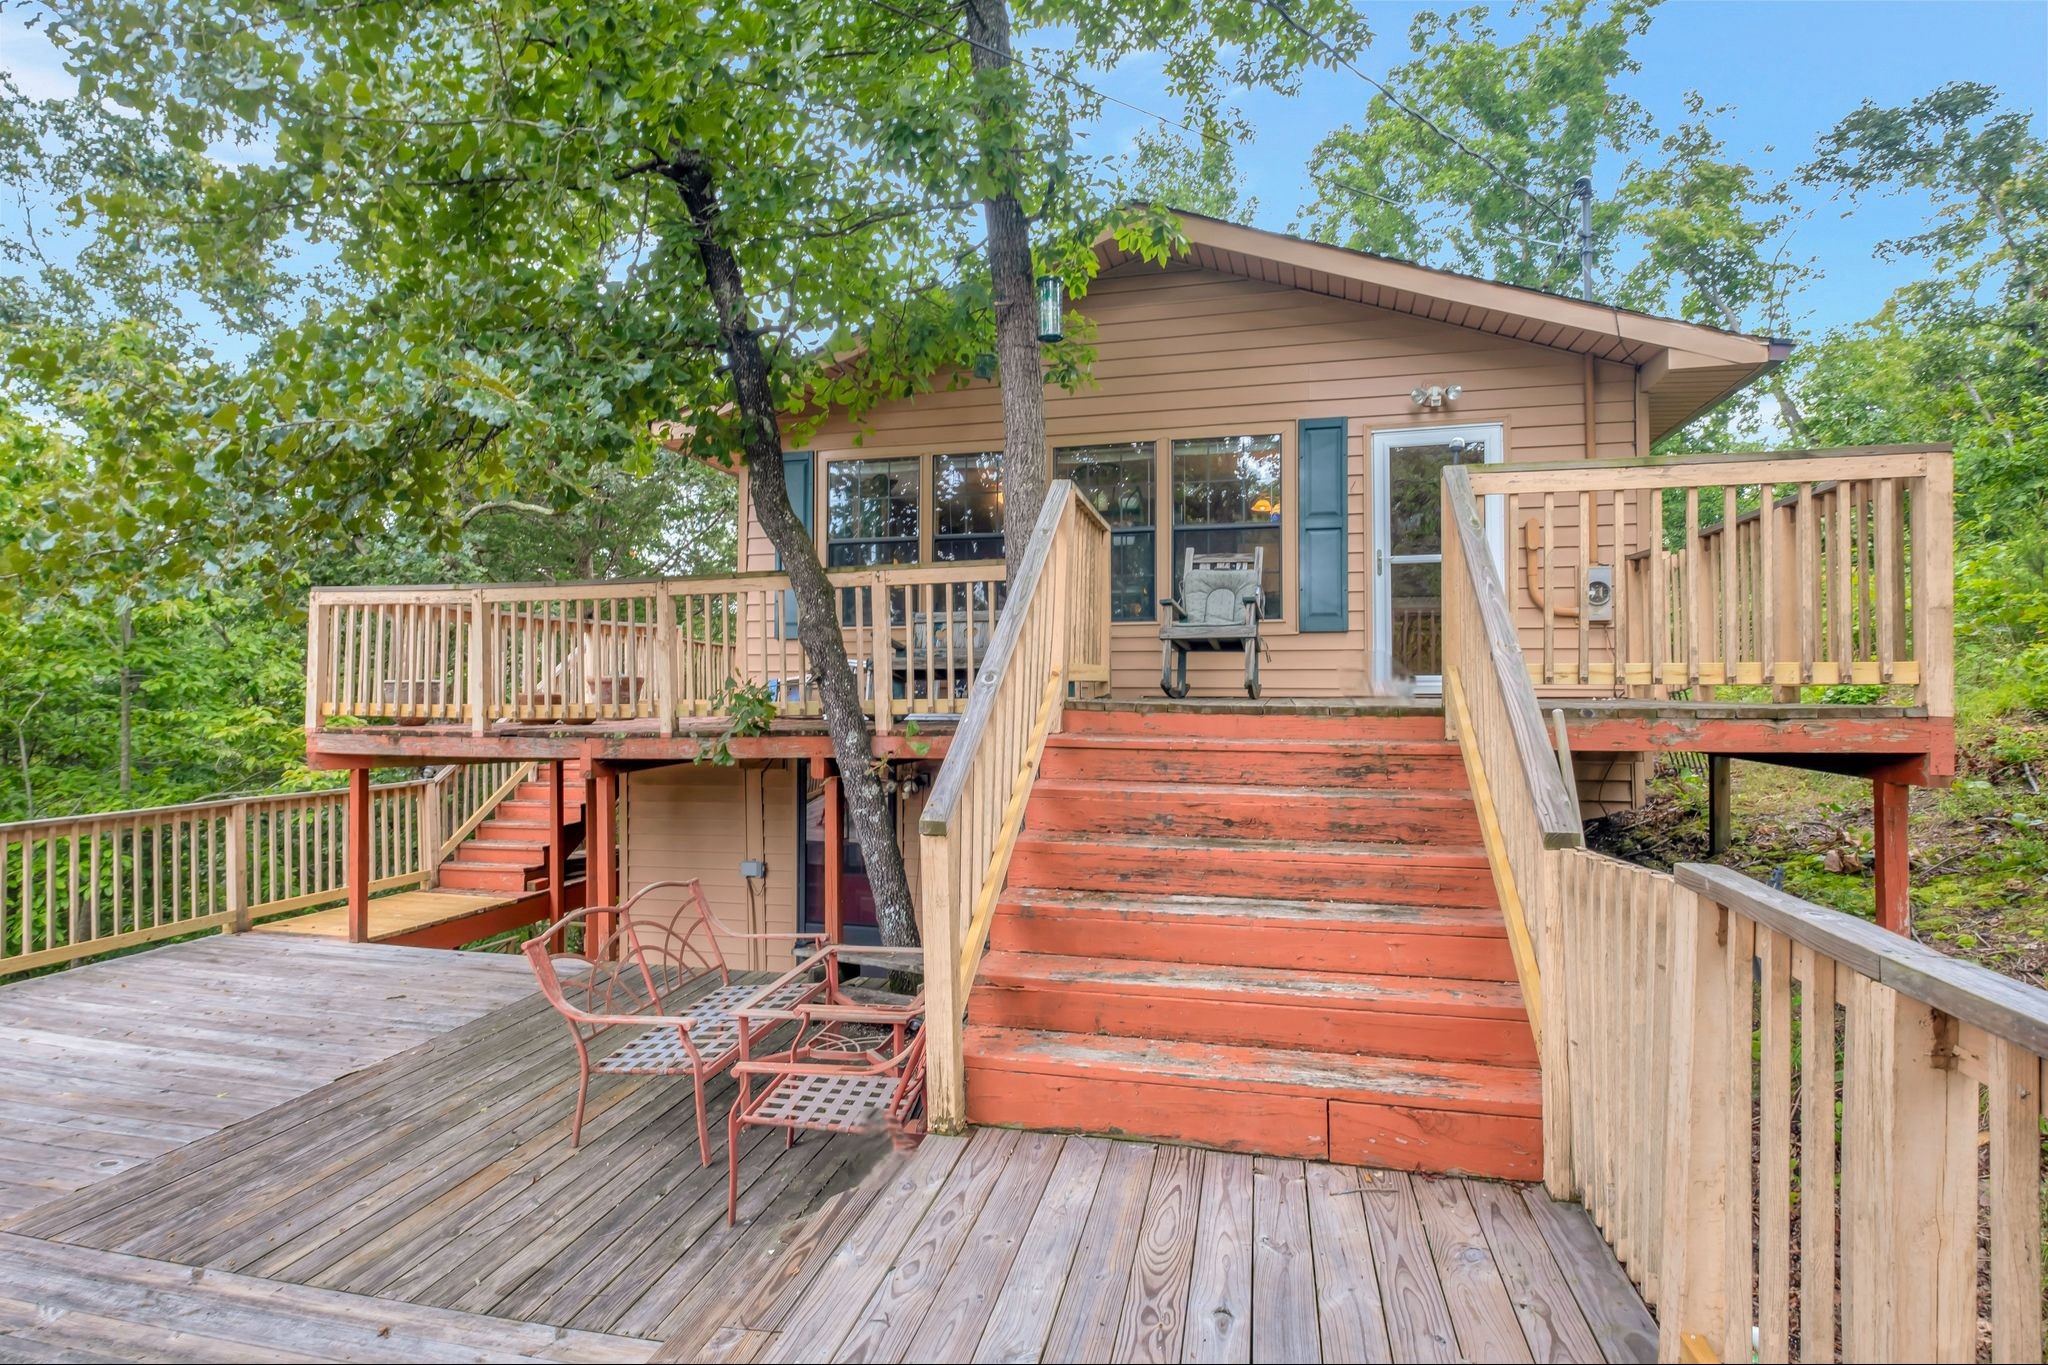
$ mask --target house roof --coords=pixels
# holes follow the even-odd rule
[[[1183,259],[1193,265],[1639,367],[1653,438],[1663,436],[1722,401],[1783,360],[1792,350],[1792,343],[1627,310],[1266,231],[1175,209],[1189,246]],[[1106,235],[1095,246],[1105,271],[1143,261]]]

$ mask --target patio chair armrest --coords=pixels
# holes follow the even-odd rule
[[[1187,613],[1183,604],[1175,597],[1159,598],[1159,605],[1171,611],[1175,619],[1186,619]]]
[[[841,1062],[824,1062],[814,1059],[799,1061],[768,1059],[755,1059],[733,1063],[731,1070],[734,1075],[770,1076],[775,1075],[881,1075],[900,1069],[903,1059],[901,1053],[863,1063]]]

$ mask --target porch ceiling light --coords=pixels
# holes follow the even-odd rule
[[[1065,299],[1063,279],[1056,275],[1044,275],[1037,278],[1038,322],[1038,340],[1043,343],[1054,343],[1063,339],[1063,315]]]

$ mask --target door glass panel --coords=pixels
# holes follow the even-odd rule
[[[1489,441],[1465,436],[1442,436],[1386,445],[1387,557],[1384,608],[1386,612],[1391,667],[1395,679],[1439,678],[1443,666],[1441,601],[1442,551],[1441,478],[1447,466],[1485,463]]]
[[[1389,550],[1390,555],[1436,555],[1441,549],[1441,470],[1452,464],[1482,462],[1484,455],[1484,444],[1461,441],[1391,447],[1388,452]]]
[[[1442,647],[1441,562],[1393,564],[1389,574],[1389,611],[1391,655],[1396,678],[1440,676],[1442,669]]]

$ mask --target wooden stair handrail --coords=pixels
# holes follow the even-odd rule
[[[1520,640],[1510,612],[1508,595],[1492,557],[1467,468],[1453,465],[1444,471],[1445,524],[1444,573],[1464,573],[1472,586],[1488,656],[1484,661],[1445,660],[1446,670],[1470,667],[1490,669],[1497,683],[1527,794],[1541,831],[1545,848],[1584,847],[1584,833],[1575,816],[1575,803],[1562,778],[1524,662]]]

